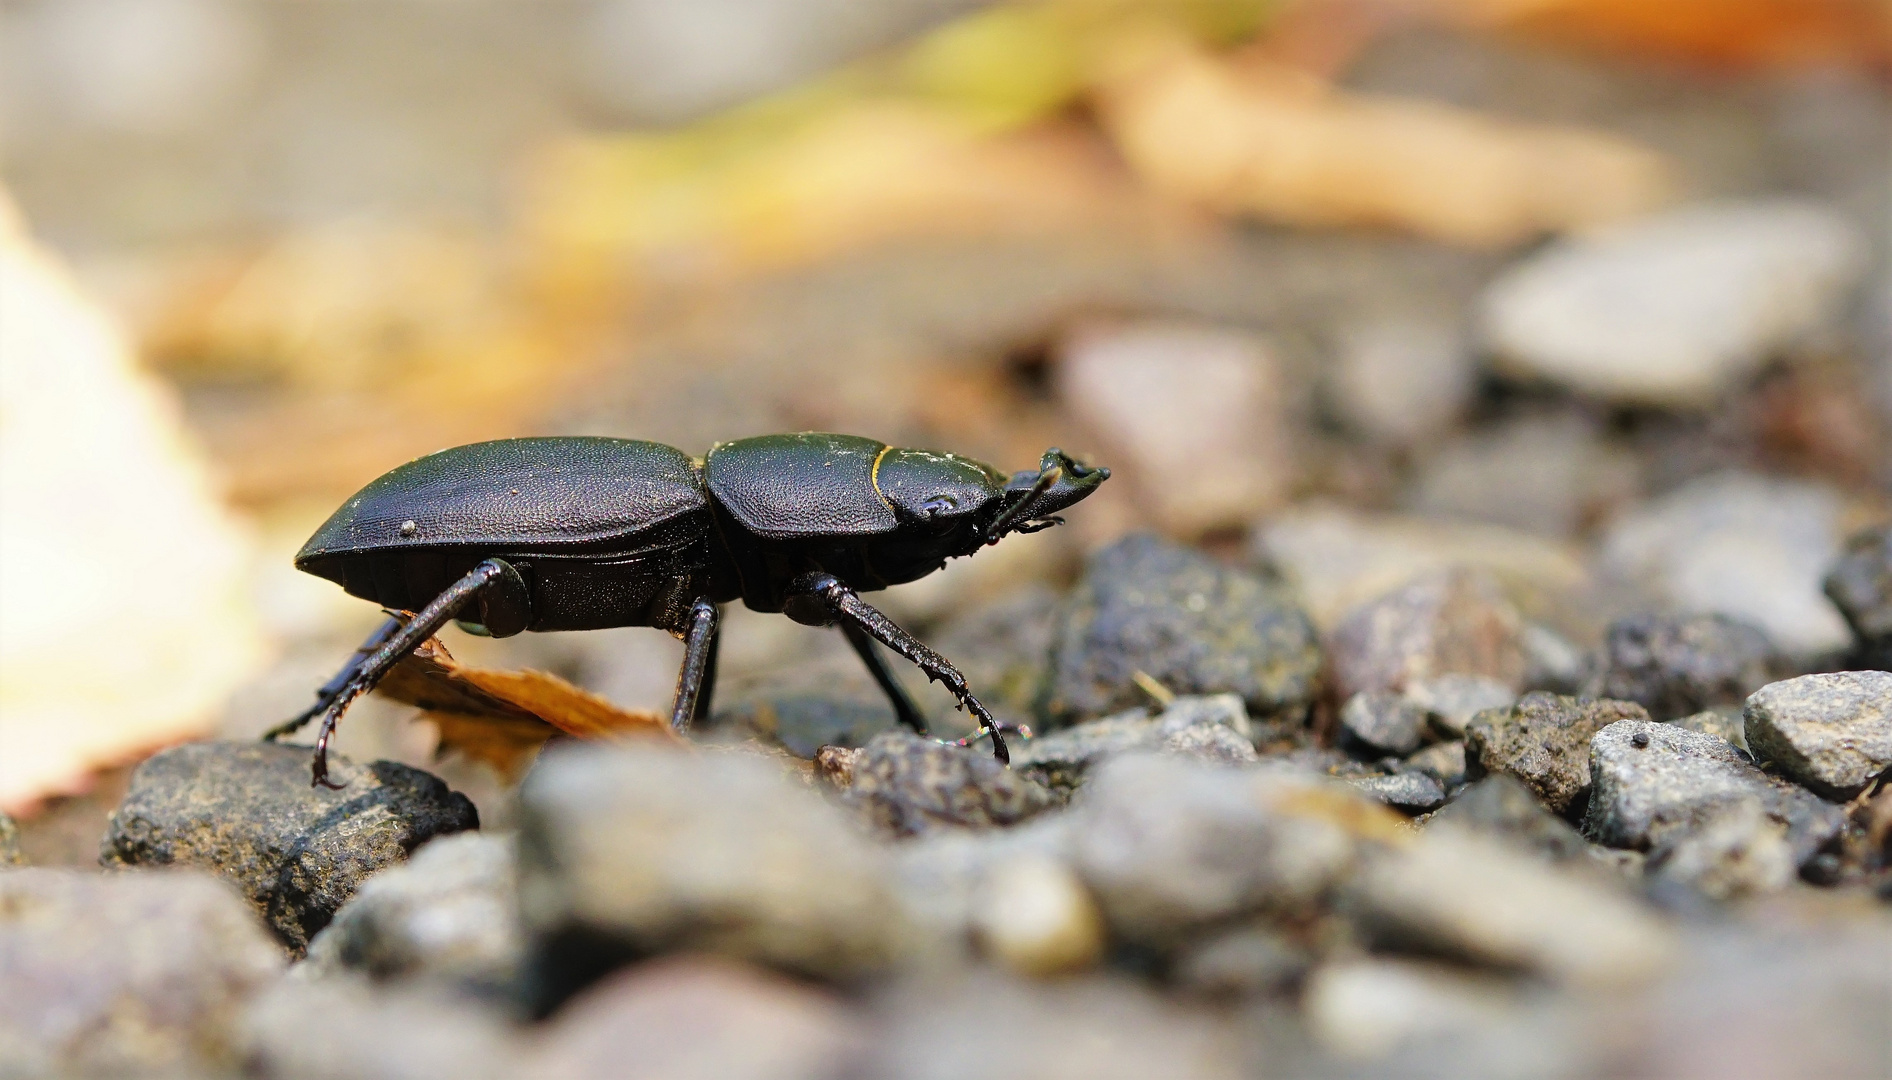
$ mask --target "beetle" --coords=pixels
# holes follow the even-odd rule
[[[472,631],[502,638],[519,633],[645,626],[667,630],[686,642],[670,719],[679,734],[708,713],[714,686],[720,605],[734,601],[814,626],[837,625],[907,727],[925,735],[927,725],[872,644],[877,640],[943,684],[978,722],[1000,762],[1010,762],[1000,727],[954,666],[860,598],[858,594],[916,580],[1011,533],[1032,533],[1062,522],[1055,514],[1089,495],[1111,474],[1051,448],[1037,468],[1009,476],[960,454],[893,447],[859,436],[804,431],[721,442],[700,459],[661,443],[605,437],[533,437],[475,443],[436,452],[392,469],[350,498],[315,532],[295,557],[295,566],[389,610],[391,616],[349,659],[307,710],[264,735],[280,739],[320,716],[311,783],[330,787],[326,749],[341,714],[411,652],[455,618]]]

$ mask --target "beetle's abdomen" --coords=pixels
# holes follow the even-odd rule
[[[709,493],[736,524],[757,537],[774,540],[805,538],[842,539],[891,533],[897,523],[894,512],[874,485],[874,466],[886,445],[870,439],[817,432],[756,437],[720,444],[707,455],[704,472]]]
[[[690,458],[675,448],[644,441],[586,437],[553,437],[488,441],[445,450],[408,462],[372,482],[350,499],[309,539],[295,560],[301,569],[342,556],[438,547],[520,550],[588,545],[630,537],[682,516],[705,511],[709,502]]]

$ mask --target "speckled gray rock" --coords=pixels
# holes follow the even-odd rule
[[[105,875],[67,870],[21,868],[0,871],[0,1053],[0,1073],[9,1076],[190,1076],[220,1073],[239,1064],[238,1016],[247,1000],[278,977],[286,961],[281,948],[230,885],[202,872],[181,870]]]
[[[1405,763],[1408,767],[1425,773],[1433,777],[1449,788],[1463,782],[1467,768],[1466,746],[1463,740],[1453,740],[1428,747],[1408,757]]]
[[[20,840],[18,827],[14,820],[4,812],[0,812],[0,867],[20,865],[24,865],[26,861],[20,847]]]
[[[312,942],[298,975],[312,978],[354,970],[375,978],[422,977],[489,990],[502,988],[516,977],[524,946],[518,915],[513,837],[467,833],[438,838],[419,849],[408,862],[385,869],[368,878]]]
[[[1373,800],[1410,814],[1422,813],[1436,809],[1446,801],[1446,791],[1437,779],[1422,771],[1406,771],[1383,776],[1350,778],[1347,782],[1355,789]]]
[[[108,866],[192,865],[211,870],[235,882],[293,952],[299,955],[368,875],[405,859],[413,849],[434,837],[479,827],[475,806],[436,777],[408,766],[379,760],[362,767],[331,753],[330,774],[344,786],[336,791],[309,785],[309,748],[265,743],[201,742],[164,750],[139,766],[101,844],[101,862]]]
[[[1371,853],[1344,890],[1343,905],[1366,938],[1387,947],[1410,947],[1500,967],[1529,969],[1559,980],[1593,985],[1633,983],[1659,972],[1675,952],[1667,930],[1628,898],[1582,874],[1560,869],[1490,838],[1449,826],[1436,826],[1423,831],[1414,842]]]
[[[903,949],[904,928],[885,853],[870,841],[850,816],[768,757],[742,750],[693,753],[659,748],[571,745],[550,747],[521,786],[519,860],[521,912],[533,949],[534,997],[548,1005],[633,956],[674,950],[718,953],[820,975],[851,977],[885,968]]]
[[[1738,704],[1770,679],[1777,659],[1763,630],[1721,614],[1686,616],[1642,614],[1612,622],[1583,691],[1586,696],[1633,701],[1647,709],[1654,720],[1673,720],[1721,704]]]
[[[1240,698],[1233,694],[1179,697],[1158,716],[1152,717],[1145,709],[1136,709],[1069,727],[1023,743],[1014,750],[1013,768],[1030,774],[1062,792],[1074,791],[1099,762],[1124,753],[1140,751],[1171,753],[1213,762],[1240,764],[1258,760],[1251,738],[1252,729]]]
[[[1587,835],[1605,845],[1646,850],[1669,839],[1671,832],[1695,830],[1732,802],[1757,799],[1769,819],[1783,826],[1798,865],[1802,865],[1844,827],[1844,811],[1795,785],[1766,774],[1742,758],[1732,746],[1717,737],[1655,722],[1624,720],[1601,730],[1590,743],[1593,791],[1582,827]]]
[[[1797,875],[1794,853],[1780,824],[1768,818],[1759,799],[1746,798],[1725,804],[1712,812],[1695,829],[1674,831],[1648,855],[1644,871],[1660,886],[1682,884],[1714,900],[1725,900],[1777,890],[1791,884]]]
[[[1373,754],[1408,755],[1419,748],[1427,731],[1427,709],[1398,693],[1383,690],[1358,693],[1347,699],[1338,715],[1343,745]]]
[[[1520,616],[1490,575],[1477,571],[1454,569],[1426,576],[1351,611],[1336,626],[1328,642],[1336,692],[1343,698],[1371,690],[1403,691],[1412,684],[1446,674],[1483,675],[1514,689],[1524,676]]]
[[[518,1035],[509,1019],[498,1009],[433,987],[373,984],[359,977],[345,976],[314,981],[294,977],[281,981],[250,1006],[242,1021],[246,1075],[275,1080],[426,1080],[441,1077],[469,1080],[501,1080],[522,1075]]]
[[[1620,720],[1648,720],[1648,713],[1639,705],[1626,701],[1582,699],[1534,691],[1508,710],[1485,712],[1467,728],[1467,779],[1474,780],[1493,774],[1511,775],[1522,781],[1555,813],[1580,816],[1585,806],[1590,786],[1589,742],[1598,731]]]
[[[1263,925],[1248,925],[1209,935],[1183,949],[1170,967],[1170,981],[1179,988],[1214,997],[1237,997],[1286,991],[1299,981],[1314,963],[1309,951],[1279,931]]]
[[[1740,708],[1732,705],[1722,705],[1673,720],[1675,726],[1688,730],[1714,735],[1745,751],[1748,749],[1745,737],[1745,722]]]
[[[536,1080],[610,1080],[630,1076],[685,1080],[833,1080],[852,1075],[868,1043],[867,1023],[842,1001],[812,986],[724,959],[678,956],[628,969],[601,982],[567,1005],[543,1030],[525,1074]]]
[[[1170,756],[1130,755],[1103,763],[1073,810],[1073,853],[1077,869],[1094,891],[1112,928],[1125,939],[1163,944],[1199,926],[1257,910],[1303,912],[1310,909],[1352,862],[1356,840],[1337,813],[1325,817],[1319,810],[1363,799],[1341,785],[1280,769],[1239,769],[1201,764]]]
[[[1512,687],[1489,676],[1447,673],[1410,683],[1404,692],[1407,698],[1425,710],[1430,728],[1444,738],[1462,738],[1474,717],[1488,710],[1507,708],[1518,699]]]
[[[1582,858],[1590,846],[1574,827],[1548,810],[1531,789],[1509,774],[1487,776],[1469,785],[1434,815],[1428,822],[1498,835],[1558,862]]]
[[[1156,1077],[1196,1080],[1233,1080],[1244,1075],[1234,1046],[1207,1018],[1186,1011],[1125,979],[1089,977],[1040,984],[1000,977],[988,970],[973,970],[948,982],[917,982],[902,988],[881,1004],[880,1035],[873,1058],[860,1075],[895,1080],[960,1080],[975,1077],[997,1080],[1146,1080]]]
[[[1093,555],[1083,581],[1070,599],[1057,631],[1045,710],[1049,716],[1069,722],[1135,706],[1147,698],[1134,679],[1139,672],[1181,695],[1237,693],[1254,716],[1297,715],[1311,703],[1322,660],[1316,631],[1285,590],[1254,575],[1220,565],[1203,554],[1148,535],[1134,535]]]
[[[941,826],[987,828],[1014,824],[1062,802],[1054,791],[1023,770],[1006,768],[984,746],[960,747],[905,732],[887,732],[874,737],[854,759],[842,799],[860,810],[879,828],[899,837]]]
[[[1859,793],[1871,779],[1892,766],[1892,671],[1857,671],[1808,675],[1769,684],[1748,697],[1744,710],[1744,729],[1755,758],[1827,797],[1843,801]]]
[[[1824,590],[1848,622],[1857,638],[1859,663],[1863,666],[1892,671],[1892,524],[1857,533],[1848,540],[1841,556],[1824,579]]]

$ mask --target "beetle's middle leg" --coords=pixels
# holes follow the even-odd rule
[[[487,559],[449,587],[381,642],[378,648],[346,672],[346,680],[323,707],[312,767],[312,785],[340,788],[327,777],[327,748],[339,718],[356,698],[369,691],[402,659],[430,638],[470,602],[478,599],[485,624],[513,624],[523,629],[530,617],[528,589],[518,571],[502,559]],[[269,737],[274,737],[279,729],[273,729]]]
[[[707,713],[713,688],[718,640],[719,612],[716,603],[706,596],[695,601],[684,623],[685,656],[679,671],[672,717],[672,729],[680,735],[685,734],[693,722]]]
[[[315,691],[315,702],[301,713],[267,730],[262,737],[264,741],[272,741],[294,733],[319,716],[377,650],[405,624],[403,616],[390,613],[388,618],[363,642],[330,680]]]
[[[1002,762],[1009,764],[1009,751],[994,717],[972,694],[964,677],[951,663],[861,599],[857,593],[831,574],[814,572],[797,579],[791,589],[793,593],[813,599],[823,606],[835,620],[857,628],[918,666],[932,680],[941,682],[979,722],[982,729],[993,741],[994,754]]]

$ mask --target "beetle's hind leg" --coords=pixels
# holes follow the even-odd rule
[[[485,624],[502,621],[523,627],[529,620],[530,598],[524,582],[516,569],[501,559],[487,559],[449,587],[407,621],[390,620],[397,625],[365,658],[344,668],[340,686],[323,704],[312,766],[312,786],[341,787],[327,779],[327,749],[339,718],[357,697],[368,692],[402,659],[438,632],[468,603],[479,599]],[[266,738],[288,733],[307,721],[298,719],[293,727],[279,724]]]
[[[898,682],[882,656],[877,652],[872,638],[853,621],[843,618],[838,624],[841,631],[890,701],[900,723],[921,735],[928,734],[926,721],[905,690]]]
[[[861,599],[858,594],[831,574],[816,572],[797,579],[792,590],[820,602],[834,618],[845,626],[852,625],[915,664],[933,680],[941,682],[979,722],[983,731],[992,738],[995,757],[1009,765],[1009,751],[995,717],[972,694],[963,676],[951,663]]]

